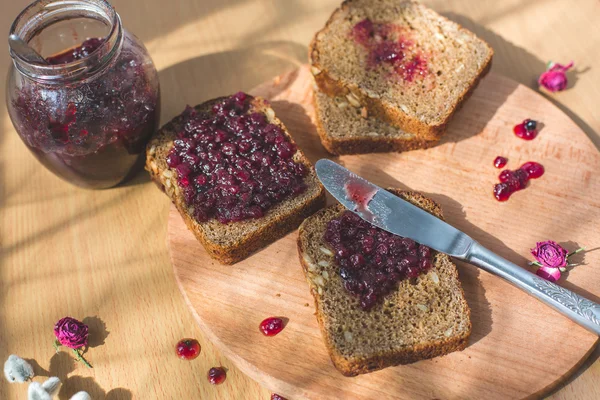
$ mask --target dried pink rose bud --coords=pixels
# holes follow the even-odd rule
[[[57,339],[60,344],[73,349],[78,349],[86,346],[88,341],[88,326],[73,318],[69,317],[66,317],[59,320],[55,325],[54,332]]]
[[[566,66],[556,63],[548,63],[547,71],[541,74],[538,80],[538,84],[551,92],[563,91],[566,87],[568,82],[566,74],[567,71],[574,66],[573,60],[567,65]]]
[[[567,259],[568,251],[554,241],[549,240],[544,242],[537,242],[535,248],[531,249],[531,253],[540,264],[544,267],[555,268],[563,268],[567,266]]]

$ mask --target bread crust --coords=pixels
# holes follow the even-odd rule
[[[145,168],[149,173],[151,178],[162,191],[166,193],[176,207],[185,223],[212,258],[224,264],[232,264],[242,260],[257,250],[264,247],[282,237],[299,226],[303,220],[321,208],[325,205],[325,191],[319,181],[313,179],[318,189],[301,204],[286,212],[282,212],[289,200],[284,201],[268,211],[265,217],[271,213],[269,222],[225,245],[216,242],[210,239],[205,231],[207,223],[199,223],[190,213],[175,178],[175,170],[170,169],[166,163],[166,157],[173,145],[174,140],[182,122],[182,115],[176,117],[162,127],[154,136],[147,146]],[[271,122],[281,126],[286,136],[290,142],[294,143],[293,139],[281,121],[277,118],[265,99],[258,97],[251,99],[253,110],[267,114]],[[299,148],[294,156],[295,161],[303,163],[309,171],[309,176],[314,177],[314,168]],[[207,110],[223,97],[204,102],[194,108],[200,112]],[[244,224],[243,221],[235,224]],[[172,177],[168,176],[171,172]]]
[[[467,88],[459,95],[457,100],[448,111],[441,122],[437,124],[427,124],[414,117],[409,116],[400,109],[380,99],[370,97],[359,87],[338,77],[333,76],[319,63],[320,55],[318,47],[318,35],[327,30],[329,26],[336,18],[338,13],[343,13],[351,6],[354,0],[345,0],[332,14],[323,28],[316,33],[309,46],[309,60],[316,85],[324,93],[331,97],[338,97],[352,95],[361,106],[367,108],[369,116],[380,119],[407,132],[412,133],[425,140],[439,140],[446,130],[447,125],[457,111],[461,108],[463,103],[468,99],[483,77],[490,71],[493,57],[493,49],[487,43],[482,40],[489,50],[488,58],[481,65],[475,77]],[[462,31],[470,32],[453,21]],[[439,18],[449,22],[451,21],[440,14]]]
[[[308,278],[309,267],[304,257],[303,239],[305,224],[310,223],[310,218],[300,226],[297,242],[300,264],[309,283],[311,293],[314,299],[317,318],[326,347],[335,368],[345,376],[350,377],[382,369],[387,367],[411,363],[421,360],[440,356],[465,349],[467,347],[472,328],[470,320],[470,309],[464,297],[463,287],[459,285],[460,293],[468,324],[467,330],[459,335],[440,340],[419,344],[409,348],[375,354],[365,358],[348,358],[343,356],[334,345],[334,340],[329,337],[329,332],[325,329],[327,316],[320,312],[318,307],[321,297]],[[420,207],[439,218],[444,219],[441,208],[437,203],[417,192],[407,191],[391,188],[387,188],[388,191]],[[315,214],[315,219],[332,209],[340,212],[344,210],[343,206],[338,204],[322,210]],[[445,262],[452,263],[448,255],[438,253],[438,262]],[[458,272],[455,267],[452,273],[452,277],[458,280]]]
[[[436,145],[439,140],[428,140],[416,137],[410,139],[398,137],[375,137],[371,136],[357,137],[335,138],[329,135],[324,123],[324,116],[320,115],[320,110],[317,104],[316,94],[313,97],[313,104],[315,111],[315,121],[318,135],[324,148],[330,153],[336,155],[343,155],[362,154],[382,152],[401,152],[413,150],[430,148]]]

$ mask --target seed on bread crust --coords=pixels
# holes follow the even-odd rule
[[[361,106],[361,105],[357,96],[356,96],[352,93],[348,93],[346,96],[346,97],[348,101],[353,107],[357,108]]]
[[[347,331],[344,331],[344,338],[347,342],[351,342],[353,340],[353,336],[351,332]]]
[[[427,306],[421,304],[417,304],[417,308],[422,311],[424,312],[428,312],[429,310]]]
[[[325,247],[320,247],[319,250],[323,253],[329,256],[333,256],[333,254],[330,250]]]

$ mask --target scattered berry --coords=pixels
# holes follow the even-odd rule
[[[500,156],[499,156],[495,158],[494,162],[494,166],[497,168],[502,168],[506,165],[508,161],[507,158]]]
[[[198,357],[201,351],[201,347],[198,341],[194,339],[187,338],[179,341],[176,346],[176,352],[179,358],[186,360],[192,360]]]
[[[537,123],[535,120],[527,119],[523,122],[525,123],[525,127],[527,131],[532,131],[536,130],[537,124]]]
[[[274,336],[281,332],[284,328],[284,324],[282,319],[277,317],[271,317],[262,321],[260,325],[260,329],[262,333],[266,336]]]
[[[516,136],[525,140],[532,140],[536,137],[538,132],[537,129],[537,122],[530,119],[526,119],[521,123],[515,126],[513,130]]]
[[[226,379],[226,370],[222,367],[214,367],[209,370],[209,371],[207,376],[210,383],[214,385],[218,385],[223,383]]]
[[[271,393],[271,400],[287,400],[287,399],[277,394],[273,393],[272,395]]]

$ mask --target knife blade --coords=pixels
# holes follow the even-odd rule
[[[361,217],[376,226],[393,234],[409,238],[438,251],[457,257],[465,257],[474,240],[464,233],[425,211],[360,177],[335,162],[325,159],[320,159],[315,166],[317,175],[326,189],[344,206]],[[367,204],[363,204],[355,199],[348,187],[358,187],[360,191],[369,194],[367,197],[371,197]]]
[[[374,225],[393,234],[409,238],[440,252],[445,253],[467,262],[502,278],[556,310],[595,334],[600,336],[600,305],[554,283],[547,281],[490,251],[464,233],[425,211],[360,177],[343,167],[330,160],[322,159],[315,164],[316,174],[324,186],[343,206]]]

